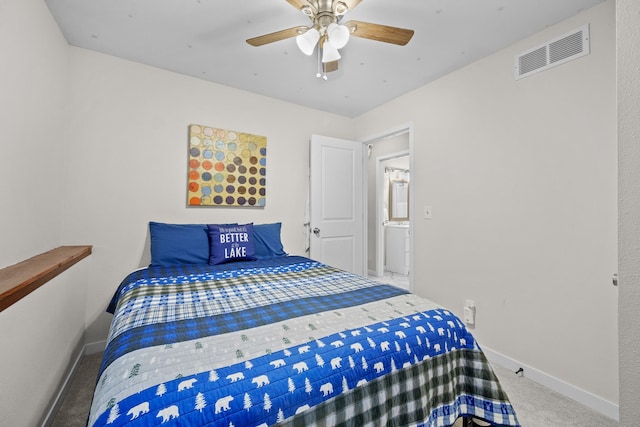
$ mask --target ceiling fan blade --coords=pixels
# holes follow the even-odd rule
[[[351,30],[351,35],[355,36],[398,45],[406,45],[411,39],[414,33],[413,30],[359,21],[350,21],[344,24]]]
[[[326,62],[328,63],[323,63],[323,71],[326,73],[330,72],[337,71],[338,67],[338,61],[336,60],[337,61]]]
[[[363,1],[361,0],[340,0],[342,1],[348,6],[349,10],[350,11],[351,11],[356,7]]]
[[[308,27],[302,26],[295,27],[260,36],[245,40],[247,43],[253,46],[260,46],[274,42],[293,37],[305,32]]]

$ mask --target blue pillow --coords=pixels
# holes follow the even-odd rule
[[[207,227],[203,224],[170,224],[154,222],[150,222],[149,225],[151,241],[151,266],[169,266],[187,264],[207,264],[209,260],[209,243],[207,235]]]
[[[215,265],[228,262],[239,261],[255,260],[255,253],[253,237],[253,223],[241,225],[227,225],[211,224],[207,225],[208,229],[209,249],[210,255],[208,264]]]
[[[255,257],[259,259],[272,257],[287,256],[287,254],[284,250],[281,241],[281,222],[276,223],[266,224],[253,224],[253,232],[255,252]]]

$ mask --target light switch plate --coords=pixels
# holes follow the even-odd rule
[[[466,324],[470,325],[474,325],[475,323],[475,318],[474,314],[475,311],[473,307],[464,307],[464,320]]]
[[[466,324],[471,325],[475,325],[475,303],[474,301],[470,299],[466,299],[465,301],[465,305],[463,309],[464,320]]]

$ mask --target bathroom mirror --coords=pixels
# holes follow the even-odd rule
[[[409,221],[409,182],[406,180],[394,180],[390,180],[389,193],[389,221]]]

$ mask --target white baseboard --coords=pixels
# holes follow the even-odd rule
[[[106,340],[105,340],[93,343],[86,344],[78,351],[74,361],[71,364],[67,374],[51,404],[49,409],[45,415],[41,425],[41,427],[49,427],[53,422],[53,418],[57,412],[67,391],[71,381],[79,366],[83,356],[98,353],[104,351],[106,344]]]
[[[84,353],[85,355],[89,355],[99,353],[104,351],[106,347],[106,340],[102,340],[102,341],[86,344],[85,343],[84,349]]]
[[[617,404],[606,400],[587,391],[554,377],[537,369],[517,361],[483,346],[482,350],[489,361],[497,364],[514,372],[520,368],[523,368],[523,376],[548,388],[580,403],[614,420],[619,421],[619,408]]]
[[[53,398],[48,410],[42,420],[41,427],[49,427],[53,422],[53,418],[57,412],[60,406],[70,384],[70,383],[78,368],[81,360],[84,355],[84,348],[78,346],[75,351],[76,355],[74,361],[68,366],[67,373],[55,397]]]

